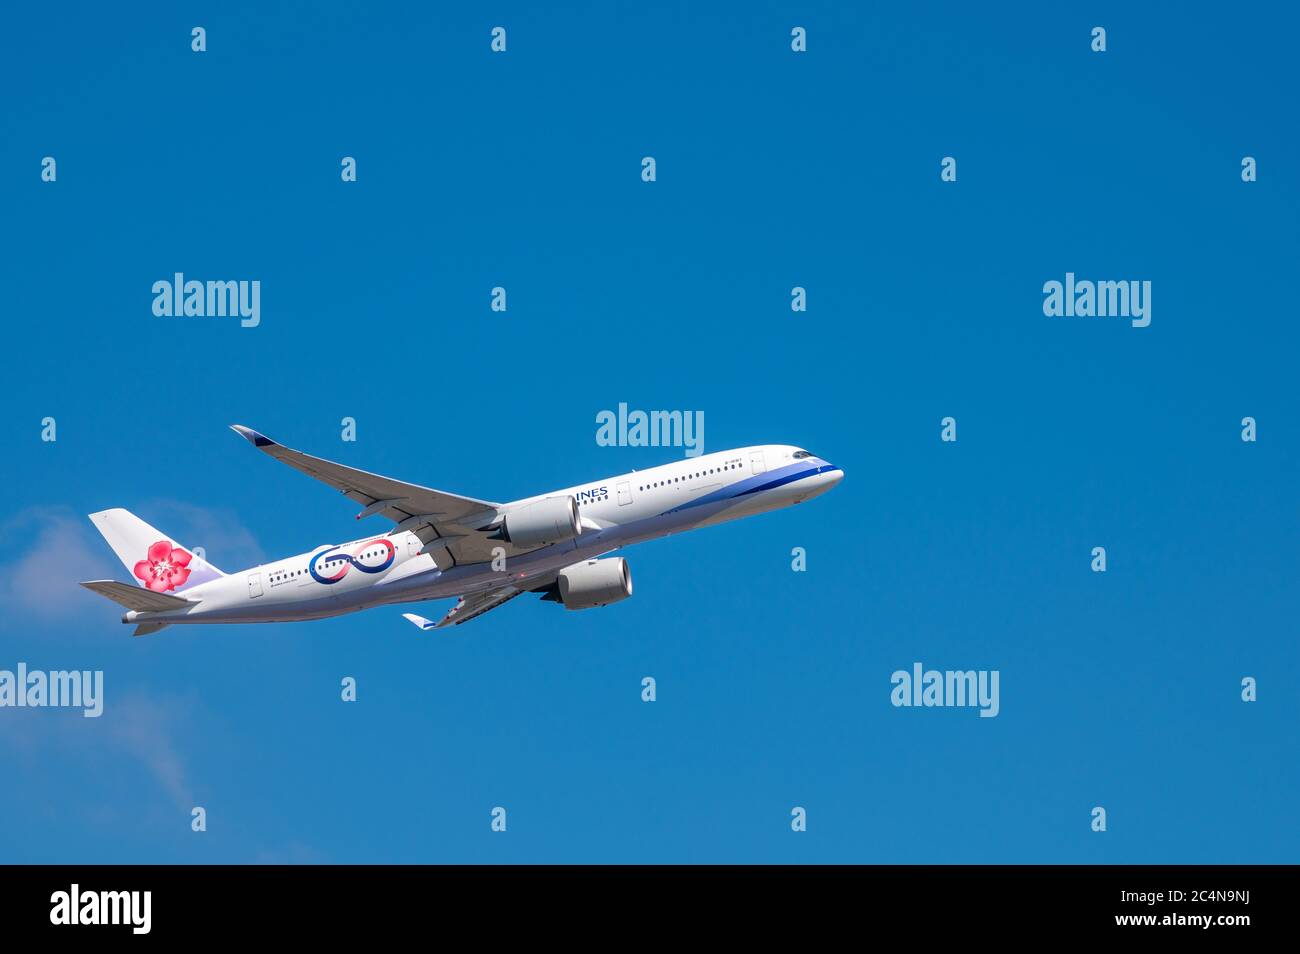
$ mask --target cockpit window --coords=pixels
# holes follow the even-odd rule
[[[799,459],[811,457],[811,453],[804,450],[798,450],[792,455],[794,459]]]

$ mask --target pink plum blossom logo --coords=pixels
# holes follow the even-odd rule
[[[135,563],[134,575],[150,590],[160,592],[171,590],[186,583],[191,571],[187,568],[192,558],[191,554],[182,549],[174,547],[167,540],[160,540],[149,547],[146,559]]]

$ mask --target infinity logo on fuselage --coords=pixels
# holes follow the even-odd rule
[[[308,569],[311,576],[319,583],[328,585],[339,582],[354,567],[362,572],[372,574],[381,572],[389,568],[394,562],[396,549],[387,538],[364,542],[350,555],[343,553],[340,547],[336,546],[327,547],[316,553],[309,562]],[[365,551],[381,545],[386,551],[382,563],[375,565],[368,565],[357,558]],[[323,562],[338,561],[342,564],[332,576],[324,576],[317,572],[317,566]]]

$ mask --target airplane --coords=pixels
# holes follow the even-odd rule
[[[626,559],[608,555],[632,544],[797,504],[828,491],[844,477],[842,469],[800,448],[786,445],[749,446],[686,459],[503,504],[462,496],[392,479],[307,455],[239,424],[231,427],[261,452],[334,488],[362,507],[356,519],[382,515],[395,525],[386,532],[338,544],[320,545],[305,553],[228,574],[125,509],[109,509],[88,516],[137,581],[94,580],[81,585],[127,608],[121,622],[136,625],[136,637],[176,624],[268,623],[329,618],[378,606],[456,597],[458,601],[437,623],[410,612],[402,616],[424,631],[463,624],[529,591],[572,610],[606,606],[632,595],[632,579]]]

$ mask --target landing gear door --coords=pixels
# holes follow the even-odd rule
[[[622,481],[617,484],[617,502],[619,506],[625,506],[632,503],[632,498],[630,490],[630,481]]]
[[[262,586],[262,576],[260,572],[249,574],[248,580],[249,588],[249,599],[260,597],[263,593]]]
[[[755,451],[750,453],[751,461],[751,470],[752,474],[756,475],[764,473],[766,469],[764,458],[764,453],[761,451]]]

